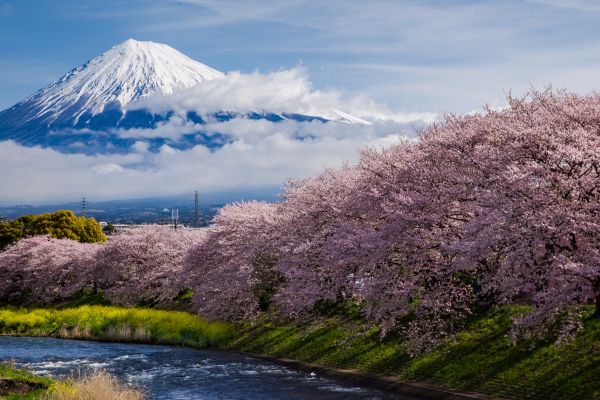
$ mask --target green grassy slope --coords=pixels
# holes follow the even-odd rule
[[[566,346],[558,347],[551,341],[512,345],[507,335],[513,310],[506,308],[501,310],[489,311],[471,321],[465,330],[454,339],[433,351],[412,359],[405,351],[400,336],[392,334],[380,341],[378,328],[367,329],[359,319],[330,315],[302,324],[273,324],[265,321],[252,324],[248,323],[237,325],[238,336],[228,346],[242,351],[309,362],[337,368],[350,369],[381,375],[396,377],[401,380],[427,382],[449,388],[493,394],[504,398],[557,400],[576,399],[600,399],[600,320],[587,317],[584,322],[584,329],[573,342]]]
[[[41,395],[45,392],[47,388],[51,386],[54,382],[53,380],[47,378],[36,376],[26,371],[15,369],[12,365],[0,363],[0,381],[5,380],[36,384],[41,387],[26,394],[10,394],[3,397],[0,394],[0,398],[8,400],[32,400],[39,399]]]

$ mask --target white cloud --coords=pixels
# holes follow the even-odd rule
[[[600,12],[600,4],[595,0],[528,0],[534,3],[537,3],[561,9],[570,9],[582,12],[591,12],[596,13]]]
[[[106,174],[123,172],[124,168],[120,165],[116,163],[105,163],[101,164],[93,165],[91,168],[93,171],[101,175]]]
[[[141,141],[136,141],[132,146],[132,151],[138,153],[147,153],[149,149],[149,145],[147,142]]]
[[[123,138],[165,138],[177,141],[184,135],[196,132],[202,129],[202,125],[196,124],[188,120],[183,115],[174,115],[169,120],[158,122],[154,128],[141,128],[117,129],[113,132]]]
[[[355,125],[340,123],[300,123],[288,121],[282,123],[248,120],[234,120],[218,124],[218,130],[231,134],[233,141],[214,151],[200,145],[188,150],[179,150],[164,144],[157,153],[148,152],[147,144],[141,139],[134,144],[129,154],[102,155],[66,154],[50,149],[22,146],[10,141],[0,142],[0,157],[2,164],[0,175],[0,187],[10,189],[1,191],[0,200],[5,203],[73,200],[83,196],[96,200],[178,194],[195,189],[207,191],[280,185],[290,178],[302,177],[318,173],[327,167],[334,167],[357,160],[357,150],[365,145],[385,146],[398,142],[402,132],[411,133],[411,125],[388,122],[369,125]]]
[[[364,95],[344,96],[341,92],[333,90],[314,90],[307,73],[302,67],[290,69],[267,73],[256,72],[248,74],[235,71],[227,74],[224,78],[203,82],[191,88],[182,90],[172,95],[157,95],[146,97],[128,107],[132,109],[148,108],[155,113],[165,113],[174,109],[183,115],[189,111],[194,111],[201,115],[219,111],[228,111],[244,113],[251,112],[295,113],[323,117],[329,119],[340,119],[347,112],[350,116],[372,120],[390,120],[400,122],[407,122],[421,119],[429,122],[437,118],[435,113],[395,113],[383,104],[379,104]],[[158,127],[178,136],[190,132],[194,126],[181,120],[174,124]],[[149,133],[136,130],[130,134],[143,136]]]

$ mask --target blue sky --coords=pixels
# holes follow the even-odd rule
[[[587,0],[471,1],[329,0],[325,1],[205,0],[62,0],[58,1],[0,0],[0,109],[8,107],[80,64],[128,38],[167,43],[193,58],[223,71],[266,72],[303,65],[316,89],[333,88],[353,94],[364,94],[399,111],[468,112],[484,104],[501,105],[508,89],[520,93],[532,86],[540,88],[549,83],[579,92],[588,92],[600,87],[600,2]]]
[[[0,0],[0,109],[8,107],[73,69],[129,38],[166,43],[193,58],[225,72],[238,71],[217,82],[217,104],[231,110],[237,100],[250,101],[252,110],[261,110],[271,103],[302,113],[335,108],[374,122],[370,124],[276,122],[235,119],[206,128],[214,132],[225,132],[232,142],[214,151],[200,145],[185,151],[165,145],[158,152],[150,151],[144,135],[176,135],[189,128],[178,116],[150,132],[133,132],[138,139],[127,154],[65,154],[51,148],[29,147],[10,141],[0,141],[0,187],[14,188],[0,193],[0,203],[74,201],[85,195],[89,200],[135,198],[257,187],[281,186],[288,178],[300,178],[320,173],[324,169],[358,161],[360,147],[386,147],[403,140],[400,135],[415,136],[414,124],[434,120],[443,112],[469,113],[487,104],[496,107],[504,106],[507,91],[520,95],[532,87],[541,89],[548,84],[585,94],[600,88],[600,0],[521,0],[475,1],[465,0],[411,1],[389,0],[102,0]],[[186,112],[177,102],[203,109],[213,86],[206,85],[154,100]]]

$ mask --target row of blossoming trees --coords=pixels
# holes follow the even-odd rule
[[[509,98],[509,108],[470,116],[447,116],[444,121],[425,130],[416,141],[409,141],[384,150],[364,149],[360,163],[287,185],[281,204],[249,203],[230,205],[220,212],[206,241],[194,248],[187,257],[185,273],[193,283],[199,312],[216,317],[247,318],[259,313],[266,299],[284,314],[293,316],[311,309],[319,300],[348,300],[362,303],[365,316],[387,330],[396,327],[400,320],[410,320],[407,331],[417,349],[431,344],[458,329],[477,303],[498,304],[515,303],[533,305],[532,312],[515,322],[515,332],[540,333],[558,321],[558,337],[567,337],[578,327],[573,305],[596,301],[599,314],[600,310],[600,95],[585,97],[547,91],[521,99]]]
[[[101,289],[112,303],[125,306],[144,305],[149,306],[168,307],[173,306],[182,287],[183,258],[193,243],[198,243],[205,234],[201,232],[187,229],[175,230],[161,226],[146,226],[132,229],[111,237],[105,244],[82,243],[67,239],[58,239],[47,236],[34,236],[22,239],[0,254],[0,303],[34,305],[50,305],[64,302],[85,290]]]
[[[223,207],[206,233],[157,229],[134,230],[110,239],[106,245],[89,245],[42,237],[22,240],[0,256],[0,300],[27,293],[44,301],[53,296],[66,296],[90,284],[106,289],[107,297],[119,304],[168,304],[183,287],[193,287],[197,312],[210,317],[231,320],[251,318],[266,310],[293,317],[310,311],[319,301],[360,303],[366,319],[381,326],[384,333],[401,325],[415,352],[426,348],[458,330],[476,305],[527,304],[532,310],[515,321],[514,333],[541,334],[552,328],[560,339],[571,336],[578,329],[577,304],[594,303],[600,316],[600,95],[582,96],[547,91],[536,92],[523,99],[509,98],[509,108],[464,116],[447,116],[443,122],[427,128],[416,141],[407,141],[383,150],[363,149],[359,164],[325,172],[318,176],[288,184],[279,203],[248,202]]]

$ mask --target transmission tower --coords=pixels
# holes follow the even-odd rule
[[[195,192],[195,198],[194,217],[194,225],[195,227],[199,227],[200,212],[199,207],[199,197],[197,189]]]
[[[87,205],[88,205],[85,197],[82,197],[81,206],[81,212],[82,216],[86,217],[86,213]]]

